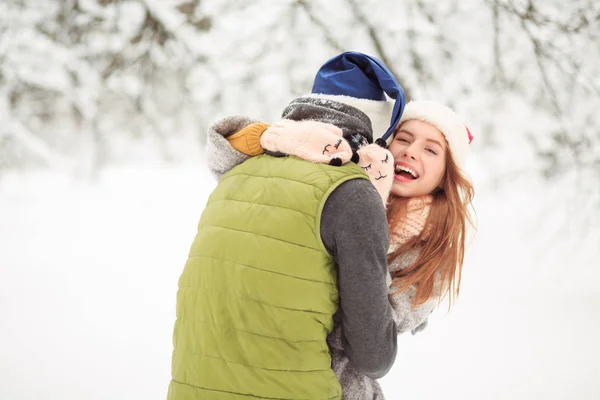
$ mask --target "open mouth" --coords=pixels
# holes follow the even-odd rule
[[[414,180],[418,178],[419,178],[419,176],[417,172],[410,168],[404,165],[400,164],[396,164],[395,167],[395,175],[404,179],[405,180]]]

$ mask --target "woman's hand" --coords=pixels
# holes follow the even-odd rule
[[[370,144],[360,148],[357,152],[360,158],[357,164],[366,172],[381,197],[385,208],[393,184],[394,176],[394,159],[392,154],[386,149],[377,144]]]
[[[313,162],[336,165],[341,165],[350,161],[352,157],[352,150],[349,144],[342,136],[342,130],[334,125],[311,120],[303,121],[283,120],[268,127],[260,138],[260,144],[266,151],[279,152]]]
[[[264,153],[264,149],[260,146],[260,138],[264,132],[269,126],[269,124],[263,123],[251,123],[239,131],[225,137],[233,148],[243,154],[250,156],[255,156]]]

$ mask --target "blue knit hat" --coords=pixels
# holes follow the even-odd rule
[[[378,59],[362,53],[350,51],[341,54],[330,59],[320,68],[315,78],[312,90],[313,95],[341,102],[356,107],[368,115],[373,126],[374,137],[386,139],[393,133],[399,122],[405,106],[406,101],[404,91],[394,76],[384,64]],[[395,101],[387,101],[386,94]]]

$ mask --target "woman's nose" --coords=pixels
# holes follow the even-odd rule
[[[406,147],[404,153],[405,157],[410,158],[416,160],[416,153],[414,148],[411,144],[411,146]]]

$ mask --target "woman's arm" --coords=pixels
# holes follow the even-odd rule
[[[233,135],[256,121],[246,117],[240,116],[232,116],[220,120],[214,124],[208,129],[207,136],[207,163],[210,171],[218,180],[228,171],[237,165],[247,160],[251,156],[235,149],[227,138]]]
[[[309,120],[300,122],[289,120],[284,120],[272,125],[261,123],[257,123],[245,117],[233,116],[219,121],[209,128],[208,134],[207,153],[209,168],[218,179],[226,172],[250,157],[255,156],[267,151],[273,154],[290,155],[298,157],[311,162],[341,165],[351,161],[353,154],[350,146],[342,137],[342,130],[333,125]]]
[[[415,292],[415,288],[411,287],[402,292],[390,295],[390,304],[392,305],[393,313],[393,317],[398,334],[400,334],[410,330],[416,332],[424,329],[427,322],[428,317],[434,309],[436,307],[437,301],[433,299],[428,300],[427,302],[414,308],[413,308],[412,304]]]
[[[311,120],[301,121],[283,120],[272,125],[253,123],[232,135],[226,137],[230,144],[241,153],[252,156],[259,154],[265,150],[273,153],[293,156],[316,163],[324,163],[334,165],[342,165],[352,160],[364,169],[369,178],[379,193],[385,207],[393,183],[394,169],[393,157],[387,149],[377,144],[372,144],[359,148],[357,154],[353,154],[351,146],[343,137],[343,131],[334,125]]]
[[[413,308],[413,303],[416,292],[416,288],[411,286],[402,292],[396,292],[397,288],[391,287],[392,280],[390,275],[388,275],[389,297],[393,310],[393,317],[399,334],[403,333],[410,330],[413,334],[426,328],[428,317],[438,304],[440,292],[436,284],[432,298],[420,305]],[[417,249],[408,251],[403,253],[392,262],[389,267],[390,271],[395,271],[403,269],[407,267],[413,263],[421,252]]]

